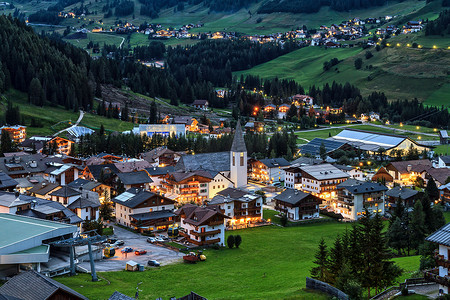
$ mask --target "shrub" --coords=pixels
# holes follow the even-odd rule
[[[365,58],[367,59],[371,59],[369,58],[373,57],[373,55],[371,51],[367,51],[365,54]]]
[[[280,222],[283,227],[286,227],[288,220],[288,218],[286,214],[282,214],[280,218]]]
[[[230,235],[227,239],[227,245],[230,249],[234,247],[235,243],[235,237],[232,235]]]
[[[242,239],[240,235],[236,235],[235,238],[235,244],[236,248],[240,248],[239,247],[242,241]]]
[[[356,59],[354,63],[355,67],[357,70],[361,69],[363,62],[361,58],[357,58],[359,59]]]

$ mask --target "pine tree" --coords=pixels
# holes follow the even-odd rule
[[[344,250],[342,245],[341,238],[337,236],[334,243],[333,248],[330,249],[329,262],[329,266],[330,280],[331,284],[335,284],[337,279],[337,277],[340,273],[344,265],[346,255],[344,254]]]
[[[433,178],[431,177],[428,181],[425,191],[433,201],[439,198],[439,191]]]
[[[398,255],[402,254],[401,253],[401,250],[405,248],[407,245],[406,241],[404,239],[405,235],[405,231],[402,225],[402,219],[400,218],[395,218],[395,220],[389,228],[387,232],[388,245],[392,248],[398,251]]]
[[[321,281],[328,282],[329,278],[329,270],[328,272],[329,267],[328,252],[327,247],[323,238],[322,238],[319,244],[318,249],[315,255],[315,259],[314,264],[318,265],[317,266],[311,269],[311,277],[315,279],[317,279]]]
[[[426,229],[425,222],[425,214],[423,210],[422,202],[420,201],[416,201],[412,215],[411,220],[411,228],[412,232],[411,237],[411,244],[412,248],[417,249],[424,241]]]
[[[12,152],[13,148],[13,143],[8,132],[6,130],[2,130],[1,134],[0,145],[0,154],[2,155],[5,153]]]
[[[323,161],[326,157],[326,149],[324,143],[322,142],[320,146],[319,152],[320,150],[320,156],[322,160],[323,158]]]
[[[158,113],[157,106],[155,101],[153,101],[152,103],[151,101],[150,108],[149,123],[152,124],[156,124],[158,123],[158,119],[157,117]]]

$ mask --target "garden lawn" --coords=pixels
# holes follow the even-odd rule
[[[158,297],[165,299],[174,296],[179,297],[193,291],[209,299],[328,299],[325,296],[305,290],[305,277],[310,275],[310,270],[313,266],[314,255],[321,237],[325,239],[330,247],[337,234],[342,233],[350,224],[331,222],[294,227],[283,228],[276,226],[268,226],[228,232],[226,234],[241,235],[243,241],[239,249],[233,249],[209,250],[205,251],[208,261],[192,265],[181,263],[174,264],[155,269],[150,269],[143,273],[132,273],[123,271],[115,272],[98,272],[100,278],[108,279],[97,282],[91,282],[90,274],[81,274],[74,277],[57,277],[56,280],[76,290],[90,299],[104,299],[110,296],[116,290],[130,296],[134,296],[137,283],[142,282],[139,287],[141,299],[154,299]],[[395,259],[404,270],[412,271],[418,268],[418,259],[414,257]]]

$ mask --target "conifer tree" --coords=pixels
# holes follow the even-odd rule
[[[322,238],[319,244],[318,249],[315,255],[314,265],[316,263],[316,267],[312,268],[311,271],[311,277],[315,279],[317,279],[321,281],[328,282],[329,278],[329,274],[328,267],[329,269],[328,250],[326,244],[323,238]]]

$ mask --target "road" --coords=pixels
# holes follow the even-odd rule
[[[78,119],[77,120],[75,124],[65,129],[63,129],[54,134],[53,137],[57,136],[61,133],[68,130],[68,129],[72,128],[76,126],[78,126],[78,125],[81,121],[82,120],[84,115],[84,111],[80,110],[80,114]]]

